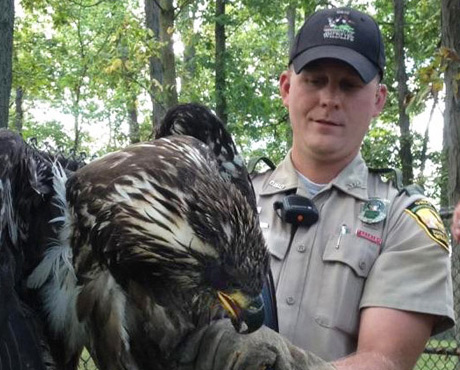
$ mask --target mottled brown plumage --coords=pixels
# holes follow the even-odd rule
[[[67,182],[58,166],[54,168],[56,201],[63,214],[60,238],[29,280],[30,285],[41,289],[53,332],[67,342],[69,360],[84,346],[89,347],[101,369],[174,369],[177,347],[191,331],[225,314],[222,305],[230,314],[237,330],[252,331],[261,325],[263,307],[259,296],[268,268],[268,257],[252,199],[248,197],[248,189],[252,189],[242,162],[233,166],[231,162],[237,154],[233,142],[219,122],[215,128],[224,135],[217,136],[218,145],[211,145],[188,135],[201,136],[200,125],[194,122],[194,128],[185,135],[171,135],[147,143],[134,145],[93,162],[78,171]],[[212,129],[207,120],[209,116],[203,115],[203,124]],[[218,147],[227,149],[218,153]],[[242,179],[231,178],[243,175]],[[223,176],[223,162],[226,169]]]
[[[57,158],[49,154],[41,152],[26,144],[19,135],[3,128],[0,132],[0,369],[5,370],[50,370],[60,368],[63,350],[63,342],[55,342],[42,316],[41,303],[34,291],[27,288],[26,283],[29,275],[39,264],[50,240],[57,236],[57,224],[49,222],[59,215],[60,211],[52,202],[54,194],[52,164]],[[62,165],[77,168],[79,163],[60,158]],[[74,360],[78,362],[78,356]]]

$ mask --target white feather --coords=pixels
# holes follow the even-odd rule
[[[58,230],[58,239],[50,242],[50,246],[46,251],[43,259],[28,278],[27,284],[29,288],[40,289],[40,293],[44,302],[45,310],[49,318],[50,325],[53,332],[65,335],[71,348],[77,348],[83,345],[85,334],[84,324],[79,322],[76,311],[76,302],[80,289],[77,285],[77,278],[72,263],[72,250],[70,246],[70,232],[69,215],[65,195],[65,183],[67,179],[64,171],[58,162],[53,167],[53,185],[55,192],[54,203],[59,209],[62,215],[49,222],[62,222]]]

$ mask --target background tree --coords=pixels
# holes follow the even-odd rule
[[[0,0],[0,127],[8,127],[9,105],[9,101],[11,89],[12,79],[13,34],[14,24],[14,0]]]
[[[165,112],[164,107],[160,99],[163,80],[163,70],[159,48],[150,47],[151,53],[149,60],[149,71],[150,79],[149,94],[152,105],[152,115],[151,113],[152,130],[158,125],[161,117]],[[153,0],[145,0],[145,5],[144,9],[146,18],[146,26],[150,31],[149,40],[152,46],[160,44],[160,23],[159,19],[161,10],[157,1]]]
[[[225,15],[225,8],[226,0],[216,0],[215,5],[216,9],[215,32],[215,66],[215,79],[216,101],[216,115],[226,124],[227,122],[227,113],[226,90],[226,45],[225,22],[226,24]]]
[[[445,75],[446,94],[445,101],[444,128],[444,148],[447,160],[448,176],[448,204],[455,205],[460,199],[460,94],[459,90],[460,80],[460,20],[458,16],[460,13],[460,2],[455,0],[442,0],[442,41],[446,66]]]
[[[460,20],[458,16],[460,9],[460,2],[455,0],[441,0],[442,18],[442,53],[445,70],[445,90],[446,94],[445,99],[444,124],[444,148],[443,152],[444,164],[444,169],[443,174],[447,174],[447,192],[447,196],[442,199],[445,205],[454,206],[459,202],[460,198],[460,93],[459,89],[460,81]],[[454,246],[452,254],[453,266],[454,272],[458,265],[460,253],[458,246]],[[457,317],[460,313],[460,297],[454,294],[454,301]],[[460,342],[460,330],[457,324],[455,331],[455,339]]]
[[[149,60],[150,70],[150,87],[149,92],[152,103],[152,131],[158,124],[160,119],[164,114],[168,108],[178,103],[176,80],[176,64],[173,46],[173,35],[174,29],[175,9],[172,0],[145,0],[145,7],[146,25],[151,33],[151,41],[160,47],[150,49],[153,50]]]
[[[15,40],[18,56],[14,66],[14,91],[23,91],[24,133],[42,129],[33,112],[42,107],[74,116],[70,119],[77,123],[74,128],[62,130],[68,136],[79,134],[80,149],[101,154],[132,142],[149,138],[157,120],[162,117],[168,97],[176,90],[178,101],[199,101],[218,111],[218,95],[225,99],[228,125],[245,157],[267,155],[276,162],[284,156],[290,146],[290,126],[278,92],[278,75],[286,66],[290,40],[304,18],[320,7],[338,5],[357,6],[375,16],[381,26],[385,40],[388,61],[384,81],[390,89],[389,101],[383,114],[373,124],[363,146],[364,159],[373,167],[402,167],[400,137],[397,124],[400,114],[396,81],[394,0],[379,0],[360,4],[350,1],[332,0],[316,1],[284,0],[269,4],[262,0],[236,0],[225,4],[225,16],[216,18],[216,2],[207,0],[179,0],[172,9],[172,2],[128,0],[121,2],[82,0],[77,3],[52,0],[21,0],[25,13],[19,18]],[[439,163],[439,154],[426,145],[426,138],[414,131],[412,120],[424,109],[428,98],[432,110],[436,105],[435,95],[442,89],[441,55],[438,51],[440,38],[440,3],[434,0],[405,1],[405,36],[404,41],[407,93],[403,112],[409,117],[409,135],[413,141],[411,149],[416,178],[426,184],[432,195],[438,194],[439,172],[433,170]],[[225,24],[224,51],[221,62],[217,63],[216,20]],[[219,63],[225,65],[224,89],[216,80],[216,68]],[[79,103],[75,104],[75,87],[79,80],[81,84]],[[54,119],[64,126],[65,120]],[[168,62],[167,53],[175,62]],[[19,108],[15,117],[22,117]],[[166,82],[166,70],[171,72]],[[177,47],[173,49],[173,37]],[[428,175],[419,170],[425,168]]]
[[[404,48],[405,46],[405,20],[404,16],[405,12],[405,0],[394,0],[394,45],[395,55],[396,77],[396,81],[398,85],[398,110],[399,114],[398,121],[398,125],[400,129],[400,148],[399,152],[402,166],[403,181],[406,185],[412,183],[413,179],[412,139],[410,128],[410,118],[406,111],[409,94],[407,84],[407,77],[405,63],[406,61]]]

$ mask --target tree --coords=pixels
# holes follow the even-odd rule
[[[149,65],[150,85],[148,90],[152,105],[152,112],[151,116],[152,128],[152,132],[159,123],[161,116],[165,114],[165,109],[160,98],[162,89],[163,79],[163,70],[160,55],[160,50],[150,47],[151,53],[149,60]],[[146,27],[150,30],[151,34],[149,39],[151,44],[155,45],[159,45],[161,41],[160,38],[160,23],[159,19],[160,15],[160,8],[158,2],[154,0],[145,0],[144,4],[145,8],[146,23]]]
[[[445,75],[445,86],[446,90],[444,120],[444,145],[447,162],[448,172],[448,201],[450,205],[455,205],[460,199],[460,93],[459,89],[460,83],[460,19],[458,16],[460,13],[460,2],[457,0],[442,0],[442,42],[446,66]]]
[[[160,40],[163,44],[161,56],[164,78],[164,83],[163,85],[165,97],[165,108],[168,109],[177,104],[178,100],[176,80],[176,67],[175,56],[173,46],[174,45],[173,38],[176,12],[173,4],[173,0],[160,0],[160,7],[161,11],[160,16]]]
[[[0,128],[4,127],[4,128],[8,127],[9,106],[9,102],[11,90],[12,78],[12,67],[13,45],[14,13],[14,0],[0,0]]]
[[[18,104],[22,99],[24,110],[24,126],[28,133],[34,120],[30,115],[29,107],[45,105],[65,113],[78,114],[78,130],[83,135],[104,130],[110,132],[110,139],[99,153],[126,145],[130,141],[145,140],[170,104],[178,100],[202,102],[219,112],[220,101],[224,100],[228,127],[245,156],[267,155],[276,161],[284,156],[290,145],[290,126],[278,92],[278,76],[286,66],[290,40],[304,17],[320,7],[328,6],[355,5],[350,0],[284,0],[268,3],[264,0],[247,0],[223,1],[222,15],[216,16],[216,0],[181,0],[176,2],[155,0],[118,2],[85,0],[68,2],[56,0],[20,0],[28,18],[16,19],[15,42],[19,60],[14,67],[14,88],[18,93]],[[432,79],[432,64],[437,57],[436,45],[439,40],[440,6],[436,0],[406,1],[404,52],[407,86],[405,112],[411,119],[423,109],[426,98],[439,88],[439,82]],[[364,148],[365,159],[372,165],[400,167],[398,122],[399,112],[395,65],[394,30],[394,0],[374,0],[372,10],[364,4],[356,5],[376,16],[383,29],[388,61],[384,81],[390,89],[390,98],[384,113],[372,126]],[[422,140],[410,128],[414,168],[422,169],[425,158],[437,161],[436,153],[423,154]],[[172,36],[185,44],[184,53],[172,53]],[[216,25],[224,25],[223,42],[216,42]],[[176,75],[181,87],[174,99]],[[91,145],[85,136],[77,140],[87,146]],[[224,79],[220,79],[216,69],[225,73]],[[79,100],[76,93],[79,81],[81,85]],[[17,118],[21,118],[22,110],[17,109]],[[145,5],[145,14],[139,9]]]
[[[400,153],[403,177],[403,183],[408,184],[412,183],[413,179],[412,137],[410,130],[410,118],[406,111],[407,105],[408,90],[407,83],[407,76],[405,64],[406,59],[404,49],[405,45],[404,28],[405,22],[404,17],[405,9],[404,0],[394,0],[395,26],[394,34],[395,52],[396,78],[398,85],[398,104],[399,116],[398,123],[400,130]]]
[[[226,46],[225,23],[225,6],[226,0],[216,0],[216,11],[215,34],[215,66],[216,64],[215,73],[216,106],[216,115],[226,124],[227,122],[227,113],[226,90]]]
[[[146,25],[151,31],[151,40],[160,44],[159,50],[151,55],[150,62],[150,77],[151,81],[150,88],[150,95],[152,103],[152,126],[153,132],[158,124],[160,119],[167,109],[178,103],[176,80],[176,64],[173,46],[173,38],[175,11],[172,0],[145,0],[145,7]]]

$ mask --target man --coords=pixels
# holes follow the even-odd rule
[[[361,143],[372,119],[378,116],[385,104],[388,89],[380,82],[383,74],[385,59],[381,34],[375,21],[365,14],[349,9],[331,9],[318,12],[309,18],[298,34],[291,52],[289,69],[281,74],[280,87],[283,104],[288,108],[293,132],[293,148],[280,166],[272,173],[256,176],[254,182],[259,199],[261,225],[265,227],[277,292],[280,332],[297,345],[335,363],[337,369],[358,368],[386,369],[390,368],[411,369],[430,335],[453,325],[452,295],[448,241],[436,211],[421,195],[408,196],[368,171],[359,154]],[[284,198],[289,191],[312,198],[319,211],[319,221],[308,228],[300,227],[291,235],[292,225],[285,224],[274,212],[271,204]],[[356,351],[355,355],[342,360],[336,360]]]
[[[328,361],[337,369],[411,370],[430,336],[452,327],[454,320],[449,245],[444,228],[434,207],[420,194],[408,194],[395,188],[391,181],[384,182],[379,175],[368,170],[359,153],[360,147],[372,119],[379,115],[386,101],[387,87],[381,83],[385,62],[384,47],[378,26],[372,18],[358,11],[344,8],[318,11],[308,19],[300,30],[290,53],[289,68],[280,76],[280,90],[283,103],[288,110],[293,132],[293,145],[283,162],[274,170],[255,176],[253,180],[258,198],[260,221],[272,258],[271,264],[276,290],[280,334],[295,345]],[[275,334],[268,339],[262,335],[254,343],[279,342]],[[250,344],[243,347],[249,353],[258,346]],[[291,211],[295,213],[294,220],[286,216]],[[304,203],[304,211],[295,211]],[[326,364],[319,364],[317,368],[327,368]]]

